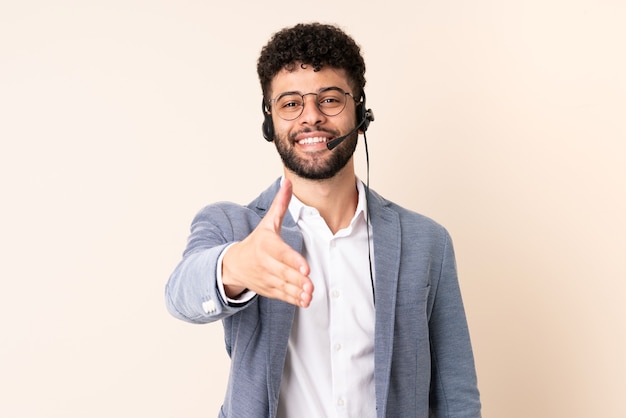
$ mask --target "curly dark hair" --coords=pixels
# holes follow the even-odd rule
[[[319,71],[325,65],[334,68],[345,70],[355,94],[361,95],[365,84],[365,62],[360,52],[360,48],[352,38],[336,26],[317,23],[299,24],[292,27],[285,28],[274,34],[270,40],[262,49],[257,64],[257,71],[260,81],[264,99],[269,100],[268,96],[271,82],[275,75],[284,68],[291,72],[297,64],[303,66],[312,66],[315,71]]]

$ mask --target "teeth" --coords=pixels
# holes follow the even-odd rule
[[[306,138],[299,141],[298,140],[298,144],[304,145],[307,144],[312,144],[316,143],[327,142],[327,139],[323,137],[313,137],[309,138]]]

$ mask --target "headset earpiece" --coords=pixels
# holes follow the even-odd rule
[[[363,90],[361,96],[362,99],[356,107],[356,119],[358,124],[358,121],[364,121],[360,129],[362,132],[366,132],[370,123],[370,122],[374,120],[374,115],[371,109],[366,109],[366,98],[365,93]]]
[[[272,142],[274,139],[274,134],[275,136],[274,130],[272,116],[268,108],[265,103],[265,99],[262,99],[262,111],[264,116],[264,120],[262,124],[262,130],[263,136],[268,142]]]

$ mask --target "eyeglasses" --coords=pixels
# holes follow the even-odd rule
[[[308,93],[302,94],[298,92],[285,92],[270,100],[270,104],[274,103],[274,110],[279,117],[285,120],[290,121],[299,117],[303,112],[305,104],[305,96],[312,95],[316,96],[316,105],[320,112],[327,116],[335,116],[342,112],[345,108],[347,103],[347,97],[350,96],[355,102],[359,102],[351,94],[338,87],[329,87],[320,90],[316,93]]]

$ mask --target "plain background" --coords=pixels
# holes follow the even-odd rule
[[[625,295],[626,205],[626,6],[619,0],[421,1],[214,2],[206,1],[3,1],[0,7],[0,239],[2,283],[0,294],[0,417],[104,418],[108,417],[194,418],[217,416],[230,367],[224,351],[221,324],[195,326],[175,320],[164,310],[164,283],[182,254],[192,216],[204,205],[222,199],[245,204],[282,173],[274,147],[261,139],[260,87],[255,68],[259,50],[276,30],[303,21],[337,23],[360,43],[367,63],[367,98],[377,118],[368,131],[372,187],[389,198],[445,224],[453,236],[477,365],[485,418],[626,417],[626,310]],[[360,175],[364,177],[363,144],[355,157]]]

